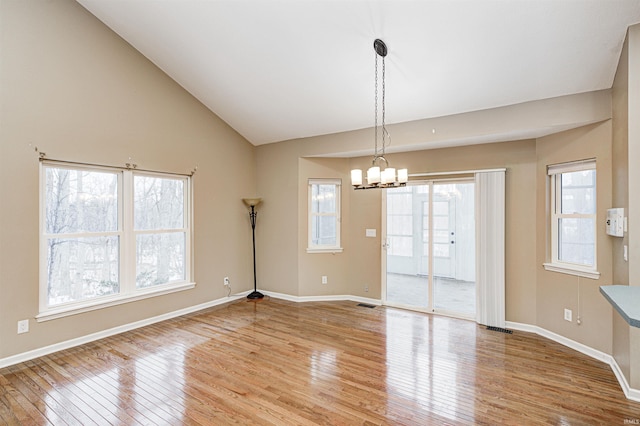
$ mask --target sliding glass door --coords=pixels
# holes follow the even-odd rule
[[[475,213],[474,183],[471,179],[451,181],[429,181],[401,188],[388,189],[386,195],[386,242],[383,247],[385,259],[385,304],[472,318],[475,314]]]

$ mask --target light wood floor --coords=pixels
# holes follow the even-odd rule
[[[366,308],[351,302],[293,303],[272,299],[257,302],[241,301],[132,331],[0,370],[0,424],[79,424],[198,424],[205,425],[244,424],[315,424],[350,425],[399,424],[415,425],[436,424],[563,424],[595,424],[620,425],[640,423],[640,404],[626,400],[609,366],[536,335],[516,331],[511,335],[488,330],[472,322],[382,307]]]

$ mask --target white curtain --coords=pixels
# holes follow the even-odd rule
[[[476,210],[476,321],[483,325],[505,328],[505,184],[505,171],[475,172]]]

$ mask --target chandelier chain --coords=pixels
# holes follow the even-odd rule
[[[386,138],[388,134],[386,130],[385,121],[386,110],[385,105],[386,84],[385,71],[385,58],[383,55],[382,60],[382,156],[384,156],[385,152]]]
[[[374,130],[374,161],[380,157],[384,158],[385,154],[386,146],[390,144],[390,136],[386,129],[386,77],[386,73],[385,56],[383,56],[381,54],[374,50],[375,56],[375,107]],[[381,126],[378,125],[379,115],[379,88],[378,84],[379,76],[378,56],[382,57],[382,86],[381,101],[382,105]],[[379,129],[382,132],[380,146],[378,139],[378,133]]]
[[[375,57],[375,109],[374,130],[374,161],[378,154],[378,54],[374,49]]]

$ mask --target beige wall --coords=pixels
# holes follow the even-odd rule
[[[640,193],[635,186],[640,180],[640,128],[640,121],[636,118],[640,116],[640,25],[629,27],[628,34],[628,125],[628,215],[629,275],[629,285],[640,286],[640,233],[638,229],[640,225]],[[640,328],[630,327],[629,342],[630,375],[629,382],[632,388],[640,389]]]
[[[257,194],[264,199],[259,209],[256,231],[258,287],[269,291],[298,296],[298,290],[298,187],[298,147],[291,143],[262,145],[256,149]],[[267,146],[271,149],[259,149]]]
[[[625,207],[625,216],[628,215],[629,182],[628,178],[629,170],[628,156],[629,112],[628,104],[629,74],[629,42],[628,37],[624,43],[612,89],[612,106],[613,110],[612,129],[612,168],[613,174],[612,207]],[[629,340],[629,326],[615,310],[613,313],[612,354],[619,366],[628,381],[630,377]],[[612,242],[613,249],[612,256],[613,276],[612,280],[614,284],[629,285],[629,264],[623,260],[623,245],[628,244],[629,234],[625,233],[623,239],[617,238]]]
[[[239,197],[255,194],[254,148],[156,67],[73,0],[2,0],[0,4],[1,55],[0,93],[0,191],[2,198],[0,213],[0,359],[30,350],[224,297],[223,276],[230,276],[234,292],[251,288],[250,228],[246,209]],[[131,157],[141,168],[186,173],[199,166],[194,179],[195,279],[198,285],[195,289],[41,323],[33,319],[38,313],[38,206],[39,164],[34,145],[55,159],[123,166]],[[16,335],[17,320],[30,319],[30,333]],[[243,170],[234,181],[226,177],[238,170]]]
[[[612,207],[625,207],[625,217],[628,213],[629,183],[629,108],[628,104],[629,98],[628,94],[629,90],[629,42],[626,38],[622,51],[612,89],[612,107],[613,111],[612,128],[612,170],[613,174],[612,201]],[[613,283],[629,285],[629,264],[623,260],[623,245],[628,243],[628,233],[622,238],[613,239]]]
[[[640,77],[640,24],[629,28],[619,62],[612,90],[613,120],[613,207],[624,207],[628,220],[628,231],[623,238],[615,238],[613,242],[612,260],[613,270],[613,283],[634,286],[640,285],[640,233],[634,231],[634,224],[640,223],[640,194],[633,185],[640,180],[640,122],[629,118],[640,115]],[[631,387],[635,389],[640,388],[640,331],[626,323],[619,313],[613,311],[612,349],[614,358]],[[629,247],[629,262],[623,260],[623,244]]]
[[[537,181],[538,185],[537,198],[537,228],[540,238],[537,251],[537,310],[538,326],[584,344],[590,347],[611,354],[612,336],[611,306],[599,292],[599,286],[612,284],[612,238],[606,235],[602,218],[606,217],[606,209],[611,208],[612,167],[611,152],[611,119],[601,124],[588,126],[539,139],[537,145]],[[597,217],[601,220],[597,225],[597,267],[601,277],[596,280],[543,270],[542,264],[550,259],[550,243],[542,239],[548,232],[547,202],[549,194],[544,182],[548,181],[546,165],[573,161],[595,157],[597,170]],[[573,312],[574,321],[570,322],[563,320],[564,308],[570,308]],[[581,320],[581,326],[576,321],[579,315]]]

